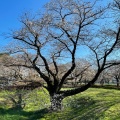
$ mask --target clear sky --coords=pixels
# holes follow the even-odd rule
[[[6,40],[5,37],[1,34],[8,33],[13,29],[16,29],[20,27],[20,24],[19,19],[21,15],[27,11],[34,12],[32,13],[39,11],[37,10],[42,9],[42,6],[46,3],[50,1],[51,0],[1,0],[0,3],[0,47],[1,47],[7,44],[7,43],[11,40],[7,38]],[[111,1],[109,0],[102,0],[104,1],[103,3],[104,5],[106,1]]]
[[[19,19],[21,15],[27,11],[33,12],[37,12],[40,8],[41,9],[44,4],[50,1],[51,0],[0,0],[0,47],[1,47],[7,44],[10,40],[11,39],[5,39],[5,38],[2,34],[11,32],[9,31],[16,28],[18,28],[20,27],[20,24]]]

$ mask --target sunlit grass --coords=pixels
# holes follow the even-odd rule
[[[113,90],[107,89],[95,88],[91,88],[86,91],[71,97],[69,97],[63,100],[63,104],[64,108],[62,111],[51,113],[48,112],[46,108],[48,108],[50,104],[49,99],[49,97],[47,91],[43,91],[42,89],[37,89],[31,92],[29,92],[25,95],[24,99],[26,103],[26,106],[22,111],[11,109],[8,107],[7,103],[1,106],[0,109],[0,120],[120,120],[120,91],[112,89]],[[2,101],[6,99],[3,98],[4,95],[10,94],[10,92],[7,92],[7,94],[5,91],[1,92],[0,93],[0,102],[4,102]]]

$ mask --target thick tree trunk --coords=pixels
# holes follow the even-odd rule
[[[50,96],[50,100],[51,104],[50,109],[52,111],[58,111],[62,109],[62,101],[64,97],[60,94],[55,94],[55,93],[51,95]]]

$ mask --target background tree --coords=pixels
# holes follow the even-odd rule
[[[111,71],[111,77],[113,81],[114,79],[114,83],[115,82],[117,87],[119,88],[120,80],[120,65],[116,65],[118,66],[114,66],[110,68],[109,69],[110,73]]]
[[[14,71],[10,70],[10,68],[4,66],[5,60],[9,58],[10,57],[9,54],[3,53],[1,53],[0,56],[0,87],[1,89],[5,87],[5,86],[9,86],[11,83],[12,78],[13,80],[13,72]]]
[[[21,66],[17,66],[14,64],[18,63],[18,61],[17,57],[21,57],[19,56],[21,55],[17,56],[19,55],[13,57],[8,54],[0,54],[0,88],[3,90],[14,90],[14,92],[13,93],[9,92],[6,93],[8,94],[3,97],[6,99],[6,104],[11,103],[13,108],[20,110],[24,108],[26,104],[25,99],[28,99],[28,96],[31,91],[32,90],[36,88],[41,86],[40,81],[41,83],[40,77],[38,82],[38,74],[35,74],[38,72],[35,72],[32,68],[32,70]],[[19,62],[21,62],[21,65],[23,60],[19,58]],[[36,84],[37,82],[37,85],[34,84]]]
[[[97,81],[98,82],[99,82],[102,87],[104,84],[108,84],[108,86],[111,81],[112,83],[112,79],[111,72],[109,69],[107,69],[103,71],[99,77]]]
[[[89,2],[78,0],[79,1],[73,0],[51,0],[46,6],[46,10],[43,15],[35,17],[31,17],[26,14],[22,17],[21,21],[23,25],[18,31],[13,31],[13,38],[19,43],[19,47],[14,47],[14,50],[10,53],[15,53],[19,52],[24,59],[24,61],[21,65],[21,62],[14,63],[14,65],[19,66],[27,67],[28,68],[32,68],[37,71],[40,76],[46,83],[43,87],[47,89],[49,93],[50,97],[51,105],[51,110],[57,110],[63,108],[61,103],[64,98],[68,96],[71,96],[84,91],[93,85],[98,78],[102,71],[114,65],[118,65],[118,59],[114,59],[111,63],[109,60],[113,55],[112,53],[120,40],[119,41],[120,30],[119,26],[114,33],[113,37],[111,39],[111,34],[103,34],[106,33],[113,33],[113,31],[106,32],[107,30],[102,32],[102,37],[100,32],[95,32],[99,30],[100,26],[99,22],[104,23],[104,20],[99,21],[100,18],[105,18],[105,13],[108,8],[103,6],[103,8],[99,7],[100,2],[96,0],[93,2]],[[84,53],[83,48],[84,50],[88,49],[90,54],[93,53],[94,63],[94,67],[96,64],[96,71],[90,81],[86,85],[76,88],[69,90],[61,90],[63,85],[75,69],[76,67],[76,61],[77,55],[80,55],[80,53]],[[61,72],[59,66],[59,65],[67,62],[70,61],[71,65],[64,73],[59,76]],[[93,66],[92,60],[90,60],[90,61]]]
[[[69,84],[71,84],[69,85],[75,87],[80,86],[84,84],[87,84],[88,81],[92,79],[90,78],[92,78],[94,74],[94,70],[92,68],[91,70],[91,65],[87,60],[83,59],[76,59],[76,66],[74,70],[69,76],[66,80],[66,85]],[[67,63],[69,64],[66,64],[67,67],[71,65],[72,64]]]

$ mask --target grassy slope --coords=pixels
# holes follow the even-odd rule
[[[46,92],[40,92],[37,90],[29,94],[26,98],[27,105],[23,111],[20,111],[8,108],[8,104],[7,104],[8,100],[3,106],[2,101],[4,101],[5,100],[1,97],[0,98],[1,103],[0,110],[0,120],[120,120],[120,91],[116,90],[103,89],[99,88],[100,89],[94,88],[90,88],[90,89],[80,94],[76,95],[72,97],[66,98],[63,102],[64,106],[64,110],[61,111],[56,113],[49,113],[48,114],[47,109],[43,108],[46,106],[47,108],[49,104],[48,96],[46,99],[47,94],[44,93]],[[1,92],[0,95],[1,96],[4,94],[6,94],[5,92]],[[36,94],[37,92],[37,96]]]

